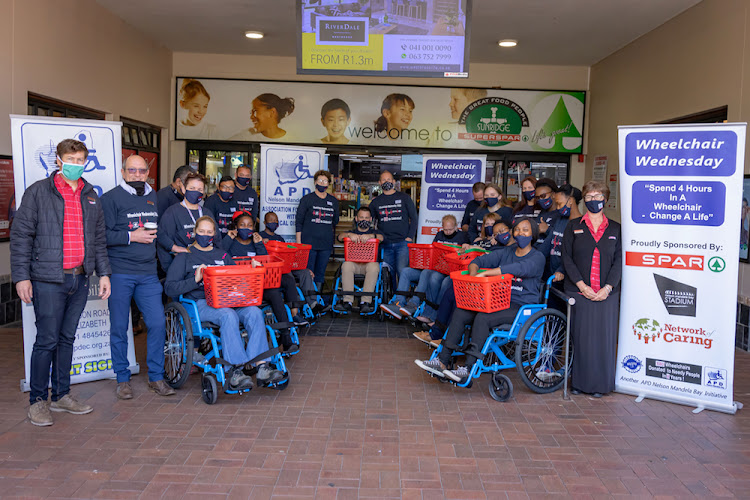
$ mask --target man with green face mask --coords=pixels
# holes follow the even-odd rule
[[[94,410],[90,405],[79,402],[70,395],[70,375],[76,330],[89,293],[89,277],[94,271],[100,277],[99,296],[106,300],[110,294],[110,266],[107,253],[105,220],[100,201],[92,185],[81,177],[88,154],[86,146],[80,141],[67,139],[57,144],[57,163],[59,170],[48,177],[31,185],[25,192],[11,228],[10,243],[12,278],[20,298],[25,303],[33,303],[36,319],[37,333],[31,356],[29,418],[32,424],[39,426],[53,425],[51,411],[85,414]],[[51,375],[51,404],[47,401]]]

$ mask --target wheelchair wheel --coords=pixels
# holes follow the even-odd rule
[[[502,402],[506,402],[512,397],[513,391],[513,386],[511,380],[506,375],[499,373],[494,373],[491,378],[489,385],[489,391],[490,395],[495,401]]]
[[[194,343],[191,320],[184,306],[177,302],[171,302],[165,307],[166,337],[164,349],[165,363],[165,382],[175,389],[180,388],[186,381],[191,371],[194,348]]]
[[[203,374],[201,382],[202,382],[202,398],[206,404],[210,405],[215,404],[218,398],[218,386],[216,378],[213,374]]]
[[[561,388],[564,382],[564,372],[565,340],[567,324],[566,316],[557,310],[548,308],[536,312],[525,322],[518,335],[515,353],[515,363],[524,384],[536,393],[548,393],[553,392]]]

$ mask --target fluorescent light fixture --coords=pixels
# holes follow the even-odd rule
[[[509,39],[499,40],[498,45],[501,47],[514,47],[518,44],[517,40]]]
[[[250,39],[262,39],[265,35],[261,32],[257,31],[245,31],[245,36]]]

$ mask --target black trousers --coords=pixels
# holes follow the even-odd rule
[[[492,329],[503,324],[512,324],[520,308],[519,304],[511,303],[509,308],[491,313],[479,313],[459,308],[455,310],[439,356],[440,361],[445,365],[449,363],[454,351],[458,350],[464,333],[465,326],[470,325],[472,326],[469,342],[465,342],[461,351],[467,354],[466,363],[469,367],[473,365],[477,358],[483,357],[480,352],[489,336]]]

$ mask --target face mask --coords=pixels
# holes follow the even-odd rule
[[[219,190],[218,192],[219,196],[222,200],[226,202],[231,200],[233,196],[233,192],[228,192]]]
[[[201,201],[203,197],[203,193],[199,191],[191,190],[187,190],[184,197],[185,197],[186,201],[192,204],[197,204]]]
[[[389,181],[388,181],[381,183],[381,187],[384,192],[387,191],[393,190],[395,186],[393,182]]]
[[[238,228],[238,236],[241,240],[245,240],[250,239],[251,236],[253,232],[254,231],[250,228]]]
[[[484,232],[486,236],[492,236],[493,232],[493,227],[491,226],[485,226],[484,228]]]
[[[246,177],[237,177],[237,179],[236,179],[238,184],[243,187],[247,186],[250,182],[251,179]]]
[[[271,231],[274,232],[278,229],[279,223],[274,222],[272,223],[266,223],[266,228]]]
[[[77,181],[82,175],[84,171],[84,165],[79,165],[71,163],[65,163],[58,155],[58,159],[62,164],[61,170],[63,175],[68,179],[72,181]]]
[[[603,210],[604,206],[604,200],[593,200],[589,201],[586,201],[585,204],[587,208],[588,211],[594,213],[598,213]]]
[[[172,190],[175,195],[179,201],[181,201],[185,198],[184,197],[183,193],[176,189],[172,188]]]
[[[570,207],[566,205],[559,209],[558,211],[561,217],[566,218],[570,216],[571,211],[571,207]]]
[[[546,198],[544,199],[539,199],[538,202],[539,204],[542,209],[547,210],[551,207],[553,200],[550,198]]]
[[[211,246],[213,242],[213,236],[196,234],[195,236],[195,240],[198,245],[204,248]]]
[[[356,224],[359,229],[364,231],[369,229],[371,225],[371,221],[367,220],[359,220],[355,222],[357,223]]]
[[[528,201],[531,201],[535,196],[535,191],[524,191],[523,194],[524,198]]]
[[[128,185],[134,189],[135,189],[137,197],[138,196],[142,196],[145,192],[145,182],[143,181],[130,181],[132,182],[127,182]]]
[[[530,244],[532,240],[532,236],[528,236],[518,235],[519,236],[515,236],[515,240],[518,245],[522,249],[526,247]]]
[[[326,192],[328,188],[328,186],[325,186],[316,184],[315,186],[317,191],[321,193]]]
[[[487,206],[489,207],[493,207],[494,206],[498,203],[499,199],[498,197],[485,197],[485,201],[487,202]]]
[[[509,231],[507,232],[498,234],[495,236],[495,240],[500,244],[503,245],[507,245],[510,239],[511,235]]]

